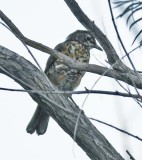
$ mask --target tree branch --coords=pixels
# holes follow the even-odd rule
[[[140,83],[141,83],[141,75],[134,73],[136,72],[132,70],[125,65],[121,60],[117,54],[115,50],[110,42],[102,32],[95,24],[93,20],[92,22],[87,16],[81,9],[75,0],[64,0],[65,2],[68,6],[72,12],[81,24],[88,30],[92,32],[92,33],[98,41],[104,50],[107,55],[108,61],[115,71],[120,71],[120,73],[130,74],[135,75]],[[132,81],[134,88],[135,86],[135,80],[134,82],[132,78],[131,81]],[[130,84],[129,82],[128,84]]]
[[[140,79],[141,75],[139,75],[139,79],[135,74],[134,71],[131,70],[123,64],[117,55],[116,52],[109,41],[103,33],[95,26],[95,30],[94,27],[94,22],[92,22],[87,18],[87,26],[89,25],[89,29],[88,26],[87,29],[93,31],[93,33],[97,34],[98,40],[106,52],[108,57],[109,63],[113,65],[111,66],[116,69],[110,69],[100,66],[94,64],[90,64],[82,63],[78,62],[59,52],[49,47],[35,41],[29,39],[24,36],[19,30],[5,14],[0,10],[0,17],[7,25],[16,37],[22,41],[23,43],[41,51],[47,53],[51,55],[59,58],[62,59],[63,63],[71,67],[71,68],[83,71],[94,73],[105,76],[113,78],[124,82],[128,84],[136,87],[140,89],[142,89],[142,79]],[[86,25],[86,19],[84,23],[84,17],[86,18],[86,15],[81,16],[83,14],[81,10],[81,13],[79,11],[81,17],[81,22]],[[78,8],[78,12],[80,9],[81,8],[76,7],[76,3],[75,1],[71,7],[74,7],[74,4],[76,9],[75,12]],[[126,68],[124,69],[121,68]]]
[[[93,118],[88,118],[91,120],[93,120],[97,122],[101,123],[110,127],[117,130],[130,136],[140,141],[142,141],[142,138],[139,137],[128,132],[124,130],[119,128],[107,123],[97,119]]]
[[[142,95],[140,98],[139,95],[136,94],[126,93],[121,92],[117,91],[114,92],[112,91],[96,90],[90,90],[86,89],[85,91],[56,91],[52,92],[54,91],[50,92],[48,91],[34,90],[30,90],[18,89],[6,88],[0,87],[0,90],[6,91],[19,92],[35,93],[41,93],[56,94],[66,94],[64,95],[68,94],[72,94],[70,95],[77,94],[99,94],[115,96],[120,96],[130,98],[137,98],[135,99],[141,98],[142,100]]]
[[[53,85],[51,89],[51,87],[47,80],[44,76],[42,72],[38,70],[35,66],[28,61],[24,59],[24,58],[9,50],[1,46],[0,47],[0,73],[2,73],[10,77],[20,84],[24,89],[31,90],[55,91],[55,90],[59,91]],[[78,144],[86,153],[92,160],[103,160],[101,159],[110,160],[123,160],[123,159],[115,150],[111,145],[105,138],[93,125],[82,111],[78,125],[78,127],[76,135],[76,140],[75,140]],[[76,119],[79,112],[80,111],[78,107],[74,105],[71,101],[69,101],[67,97],[61,94],[56,94],[34,93],[29,93],[29,94],[33,99],[35,101],[43,107],[47,113],[49,113],[51,116],[60,126],[66,132],[73,138],[74,128],[76,123]]]
[[[131,160],[135,160],[135,159],[127,149],[126,152],[129,156]]]
[[[122,63],[113,47],[106,37],[95,25],[93,21],[92,23],[88,18],[81,10],[75,1],[71,0],[65,0],[72,9],[74,13],[86,28],[92,32],[99,42],[105,51],[107,55],[109,63],[112,65],[113,69],[114,70],[103,67],[95,65],[88,65],[74,61],[61,53],[54,50],[37,42],[31,40],[25,37],[11,21],[0,11],[0,15],[1,19],[5,22],[13,33],[24,43],[37,49],[50,54],[63,60],[64,63],[72,68],[86,71],[103,75],[117,79],[125,82],[133,86],[135,83],[135,86],[142,89],[142,81],[138,79],[134,72]],[[37,90],[53,92],[58,90],[48,82],[45,76],[34,66],[30,62],[19,56],[15,53],[1,46],[0,47],[0,72],[7,75],[13,79],[21,85],[24,89],[29,90]],[[105,138],[92,124],[88,119],[82,111],[79,121],[75,140],[78,144],[87,154],[92,160],[100,160],[104,159],[109,160],[121,160],[123,159],[115,150],[109,143]],[[53,119],[73,138],[74,133],[74,129],[76,122],[77,116],[79,112],[79,108],[69,101],[65,95],[59,94],[52,94],[44,93],[38,92],[40,93],[29,93],[32,98],[44,108],[46,112],[50,114]]]

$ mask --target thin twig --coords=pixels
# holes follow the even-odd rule
[[[41,67],[36,59],[33,54],[30,50],[26,45],[24,41],[22,40],[20,36],[19,36],[14,32],[12,31],[14,30],[12,30],[7,26],[3,23],[1,21],[0,24],[1,24],[7,29],[13,33],[21,42],[25,47],[26,48],[28,52],[31,56],[41,71],[43,72],[43,71]],[[21,34],[22,36],[22,33],[18,30]],[[14,26],[18,29],[15,25]],[[1,11],[0,10],[0,12],[1,12]],[[8,18],[7,17],[7,19],[8,19]],[[11,22],[12,24],[12,21]]]
[[[140,81],[140,77],[137,71],[136,70],[136,69],[128,53],[123,43],[118,30],[115,22],[114,17],[112,10],[111,4],[110,0],[108,0],[109,7],[110,11],[113,24],[117,35],[119,41],[128,59],[130,63],[133,68],[135,73],[139,79]],[[140,95],[140,94],[135,85],[134,81],[133,80],[133,85],[138,95]]]
[[[29,39],[23,36],[19,30],[6,16],[2,11],[0,11],[0,15],[1,19],[5,22],[14,33],[20,37],[21,37],[22,41],[26,42],[25,43],[25,44],[49,54],[62,59],[64,63],[74,69],[81,70],[89,72],[96,73],[100,75],[101,75],[105,72],[104,76],[112,77],[125,82],[133,86],[131,78],[135,79],[136,83],[138,88],[142,88],[142,84],[137,81],[135,76],[134,75],[130,75],[133,77],[126,77],[125,79],[124,72],[119,72],[121,74],[119,74],[118,75],[118,71],[113,70],[109,69],[107,69],[104,67],[96,65],[82,63],[76,62],[74,60],[63,54],[42,44]],[[118,57],[114,55],[116,54],[111,54],[111,56],[108,56],[108,58],[113,57],[114,59],[116,58],[116,60],[112,65],[112,66],[116,66],[114,65],[119,62],[119,63],[123,65],[120,61],[122,61],[116,57]],[[111,46],[110,42],[108,42],[108,41],[104,35],[102,35],[104,39],[105,42],[107,42],[109,47]],[[132,74],[134,72],[127,67],[127,68]],[[107,54],[110,54],[110,52],[109,53],[107,48]],[[92,24],[90,21],[89,22]],[[111,49],[109,50],[112,51]],[[106,45],[105,47],[107,47]]]
[[[50,85],[51,89],[52,87],[51,82],[49,80],[46,75],[43,71],[41,67],[36,59],[30,50],[27,46],[27,44],[28,46],[27,41],[30,42],[32,41],[28,39],[20,32],[20,31],[12,21],[0,10],[0,18],[7,24],[5,25],[4,23],[0,22],[0,23],[14,34],[22,43],[28,51],[31,56],[41,71]]]
[[[140,141],[142,141],[142,138],[141,138],[126,131],[112,125],[97,119],[93,118],[89,118],[90,120],[94,120],[95,121],[103,124],[115,129],[130,136]]]
[[[135,159],[127,149],[126,152],[130,157],[131,160],[135,160]]]
[[[85,91],[54,91],[50,92],[52,91],[48,91],[32,90],[28,90],[18,89],[6,88],[0,87],[0,90],[9,91],[17,92],[21,92],[36,93],[40,93],[55,94],[72,94],[70,95],[75,94],[96,94],[109,95],[118,96],[134,98],[139,98],[139,97],[138,95],[129,93],[129,94],[117,91],[114,92],[112,91],[95,90],[90,90],[86,89]],[[142,99],[142,96],[141,97]]]

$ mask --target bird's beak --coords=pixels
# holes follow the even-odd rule
[[[99,46],[96,44],[95,43],[94,48],[95,48],[101,51],[103,51],[103,49]]]

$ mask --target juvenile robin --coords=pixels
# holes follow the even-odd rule
[[[90,49],[95,48],[102,51],[102,50],[96,43],[95,39],[92,34],[88,31],[81,30],[77,30],[68,36],[66,40],[62,43],[58,44],[55,48],[55,50],[59,51],[73,59],[84,63],[89,63],[90,55]],[[68,66],[63,64],[60,60],[61,59],[57,59],[52,56],[50,56],[47,62],[46,66],[45,73],[49,79],[59,90],[66,91],[72,91],[80,85],[81,80],[85,73],[84,71],[80,71],[78,70],[72,69]],[[31,134],[35,132],[35,130],[38,135],[41,135],[45,133],[47,129],[49,119],[49,115],[44,111],[42,107],[38,106],[37,106],[36,110],[33,116],[26,129],[28,133],[32,133]]]

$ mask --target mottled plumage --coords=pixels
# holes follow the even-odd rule
[[[91,34],[91,33],[87,31],[77,30],[77,31],[69,35],[66,40],[62,43],[58,44],[55,48],[55,50],[59,51],[73,59],[78,61],[80,62],[89,63],[90,55],[90,49],[95,48],[101,50],[102,50],[96,43],[95,39]],[[51,56],[50,56],[47,62],[46,66],[45,73],[51,82],[56,86],[57,86],[59,90],[68,91],[66,90],[71,91],[78,87],[78,84],[79,86],[81,80],[85,73],[84,71],[80,71],[73,69],[70,68],[70,67],[63,64],[60,59],[57,59]],[[38,135],[44,134],[46,131],[49,119],[49,115],[46,114],[42,108],[38,106],[30,122],[27,127],[27,132],[32,134],[35,130],[36,131]]]

